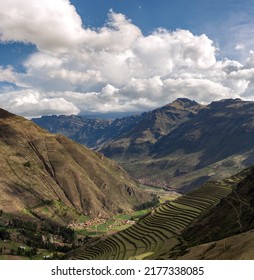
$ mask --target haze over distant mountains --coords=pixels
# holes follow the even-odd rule
[[[229,176],[254,163],[254,102],[231,99],[217,101],[207,105],[201,105],[194,101],[184,98],[179,98],[173,102],[155,110],[137,115],[113,120],[87,119],[77,116],[49,116],[32,120],[52,133],[61,133],[77,141],[101,152],[106,156],[118,161],[132,175],[143,183],[162,187],[179,188],[185,191],[191,190],[210,179],[219,179]]]

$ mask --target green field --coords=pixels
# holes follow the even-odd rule
[[[89,227],[85,227],[77,228],[75,230],[76,235],[79,236],[97,236],[115,233],[115,232],[126,229],[126,228],[130,227],[132,222],[136,221],[143,216],[149,212],[149,208],[145,210],[135,211],[131,213],[127,214],[120,214],[106,220],[102,223],[97,223]],[[83,221],[87,221],[90,219],[86,218],[88,219],[82,219],[78,221]]]
[[[174,191],[154,187],[145,185],[141,185],[140,184],[141,188],[143,188],[148,192],[155,194],[160,198],[160,202],[162,203],[169,200],[173,200],[180,196],[180,194]]]

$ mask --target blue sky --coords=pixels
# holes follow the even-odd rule
[[[141,0],[70,0],[43,0],[1,0],[0,5],[0,97],[1,107],[26,117],[39,116],[45,114],[86,114],[140,112],[161,106],[179,97],[186,97],[205,103],[224,98],[254,99],[253,85],[254,81],[254,18],[254,1],[216,0],[180,0],[176,1],[166,0],[149,1]]]
[[[115,12],[124,13],[136,25],[140,27],[145,34],[151,33],[155,28],[162,27],[170,30],[181,29],[187,29],[197,35],[204,33],[221,47],[221,56],[226,56],[232,59],[238,59],[243,60],[247,58],[246,52],[254,48],[254,41],[249,39],[251,30],[247,28],[253,24],[254,4],[254,0],[246,0],[242,1],[236,0],[180,0],[176,1],[168,0],[151,1],[143,0],[111,0],[105,1],[97,0],[93,1],[71,0],[78,12],[84,20],[84,24],[94,27],[98,27],[104,24],[107,19],[107,13],[112,8]],[[237,40],[241,41],[247,45],[244,54],[236,51],[235,47],[238,42]]]

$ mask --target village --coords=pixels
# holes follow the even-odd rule
[[[76,229],[84,229],[88,231],[92,232],[97,229],[99,225],[106,225],[106,230],[110,230],[121,226],[131,225],[135,223],[135,220],[123,219],[118,219],[112,218],[111,224],[107,222],[109,221],[104,218],[98,218],[98,217],[84,222],[79,222],[75,221],[69,224],[68,227],[75,230]]]

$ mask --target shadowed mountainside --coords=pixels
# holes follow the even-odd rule
[[[168,130],[162,135],[152,142],[143,136],[143,140],[137,139],[132,131],[105,145],[101,150],[105,155],[118,161],[136,178],[140,179],[145,184],[151,184],[165,187],[178,188],[185,192],[192,190],[208,180],[216,180],[227,177],[254,163],[254,102],[232,99],[217,101],[202,107],[192,103],[186,99],[181,99],[162,108],[174,106],[179,119],[173,125],[166,124]],[[134,150],[140,151],[146,146],[145,151],[141,151],[136,157]],[[135,143],[132,150],[131,141]],[[186,116],[178,113],[183,111]],[[130,140],[133,136],[135,140]],[[191,117],[187,114],[188,110]]]
[[[213,210],[209,212],[186,229],[183,235],[184,238],[193,244],[197,245],[202,243],[214,241],[244,232],[248,231],[254,228],[254,168],[252,168],[248,174],[227,197],[223,198],[220,202]]]
[[[146,113],[142,114],[138,123],[130,130],[102,147],[101,152],[105,155],[119,160],[138,159],[142,159],[149,155],[153,146],[158,140],[172,131],[180,124],[188,120],[193,118],[202,107],[202,106],[195,102],[185,98],[180,98],[175,101],[165,106]]]
[[[181,256],[176,259],[193,260],[201,260],[205,259],[210,260],[254,260],[254,253],[253,249],[254,245],[254,229],[244,233],[239,234],[213,242],[203,244],[191,247]]]

